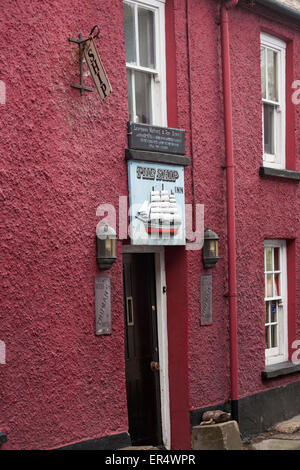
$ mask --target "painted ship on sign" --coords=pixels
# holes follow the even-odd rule
[[[136,218],[142,221],[148,234],[156,233],[160,235],[167,234],[171,236],[176,235],[182,223],[182,219],[178,209],[174,193],[164,189],[164,185],[162,185],[162,190],[154,190],[153,186],[150,195],[150,199],[144,201],[137,213]]]

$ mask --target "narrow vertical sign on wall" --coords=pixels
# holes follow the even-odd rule
[[[112,89],[108,78],[106,72],[104,68],[97,49],[93,39],[91,37],[86,43],[84,49],[84,54],[87,64],[96,87],[99,95],[102,101],[105,101],[111,93]]]
[[[201,325],[206,325],[212,323],[212,276],[213,275],[210,274],[206,275],[202,275],[201,278]]]
[[[102,335],[111,334],[111,299],[110,278],[103,276],[95,277],[95,297],[96,319],[96,328],[95,335]]]

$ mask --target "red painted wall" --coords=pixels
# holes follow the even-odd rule
[[[112,284],[112,336],[94,336],[94,277],[98,272],[95,259],[96,208],[102,203],[118,204],[118,196],[127,194],[127,171],[123,153],[126,146],[127,100],[122,4],[120,0],[106,2],[79,0],[44,4],[36,0],[16,5],[4,0],[0,16],[0,40],[10,46],[2,48],[0,59],[0,80],[5,81],[7,92],[6,105],[0,105],[0,146],[4,164],[1,176],[1,193],[5,220],[1,235],[3,242],[0,267],[3,276],[0,336],[7,346],[7,365],[0,365],[0,430],[10,436],[3,449],[53,448],[74,442],[128,431],[124,368],[122,266],[120,241],[118,260],[109,273]],[[200,327],[200,277],[203,272],[201,251],[185,251],[181,248],[166,249],[172,448],[189,448],[189,410],[222,403],[230,398],[228,310],[227,303],[226,196],[222,90],[220,29],[216,22],[219,10],[218,1],[173,0],[167,3],[166,16],[168,103],[168,125],[186,129],[186,148],[193,164],[185,170],[186,202],[205,204],[205,224],[219,234],[221,259],[213,271],[213,324]],[[299,379],[299,374],[265,383],[261,382],[261,371],[264,367],[264,306],[263,243],[266,238],[299,238],[299,183],[262,179],[257,175],[262,159],[259,34],[264,30],[289,40],[289,81],[300,78],[300,32],[282,20],[272,21],[239,7],[229,13],[232,61],[234,147],[236,163],[236,194],[238,281],[239,383],[241,397]],[[67,40],[82,32],[85,37],[96,22],[102,29],[97,44],[114,92],[106,103],[102,105],[95,92],[81,97],[69,84],[79,82],[78,47]],[[289,243],[297,256],[292,265],[290,252],[289,285],[293,287],[294,336],[300,339],[300,244]],[[287,109],[294,122],[287,133],[291,167],[300,170],[300,104]],[[86,84],[93,85],[87,76]]]
[[[274,22],[245,9],[237,8],[229,12],[229,26],[231,46],[234,151],[235,161],[237,256],[239,364],[239,392],[242,397],[298,380],[299,374],[265,383],[261,379],[261,372],[264,368],[264,238],[279,238],[291,240],[299,237],[299,219],[300,203],[299,183],[270,179],[260,179],[259,168],[262,163],[262,133],[260,77],[260,31],[266,31],[284,39],[289,43],[287,66],[288,84],[300,77],[300,32],[278,17]],[[191,409],[197,409],[223,403],[230,398],[229,351],[229,325],[227,301],[224,295],[227,291],[226,208],[226,190],[223,166],[225,162],[222,99],[222,90],[220,29],[216,22],[219,10],[218,2],[201,2],[190,0],[189,5],[190,70],[192,97],[192,144],[193,172],[195,201],[205,204],[205,225],[210,227],[220,235],[221,259],[213,272],[213,325],[200,327],[200,276],[203,272],[200,253],[187,252],[189,280],[189,315],[190,377]],[[288,152],[288,168],[300,170],[300,108],[291,103],[292,89],[287,88],[287,103],[288,113],[295,125],[289,124],[287,130]],[[299,289],[300,269],[299,244],[296,242],[294,267],[289,269],[289,283],[290,295],[294,302],[290,307],[292,329],[290,337],[300,338],[300,293]],[[182,70],[182,74],[178,74],[178,104],[183,107],[178,113],[178,127],[187,125],[184,110],[187,105],[180,95],[183,89],[184,66],[186,43],[178,31],[177,36],[177,70]],[[185,15],[186,2],[179,2],[175,20],[180,23]],[[293,155],[298,159],[292,163]]]
[[[77,441],[128,431],[124,369],[122,272],[120,250],[118,261],[110,272],[113,296],[112,309],[112,335],[96,337],[94,333],[94,276],[98,274],[95,256],[96,209],[100,203],[118,204],[118,195],[127,195],[127,173],[123,154],[126,146],[127,100],[125,61],[122,5],[119,0],[104,2],[93,0],[41,2],[36,0],[14,3],[4,0],[1,6],[0,20],[1,42],[7,46],[2,48],[0,59],[0,79],[6,83],[6,105],[1,105],[1,154],[4,165],[1,178],[4,218],[2,233],[1,272],[3,276],[0,339],[6,342],[7,365],[0,365],[0,430],[8,434],[8,441],[2,449],[50,448]],[[68,37],[77,37],[80,32],[86,37],[97,22],[102,30],[97,44],[114,91],[108,102],[103,105],[95,92],[81,96],[70,84],[79,82],[78,46],[69,42]],[[90,77],[85,82],[93,86]]]

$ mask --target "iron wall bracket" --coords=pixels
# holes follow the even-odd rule
[[[79,48],[79,56],[80,78],[80,84],[71,84],[71,87],[75,88],[80,90],[81,97],[83,95],[85,91],[90,92],[94,92],[93,88],[84,85],[83,68],[84,50],[84,46],[87,41],[92,37],[94,38],[98,38],[100,31],[99,25],[95,25],[92,29],[88,38],[83,40],[82,33],[79,34],[79,39],[75,38],[69,38],[69,42],[75,43],[78,44]],[[96,35],[92,36],[92,35],[95,30],[96,28],[97,30]]]

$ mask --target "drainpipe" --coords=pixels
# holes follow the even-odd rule
[[[236,240],[235,217],[235,199],[234,176],[233,134],[232,125],[232,107],[231,84],[230,53],[229,28],[228,25],[228,10],[236,6],[239,0],[231,0],[221,5],[221,25],[222,57],[223,85],[224,113],[225,141],[226,163],[227,207],[227,228],[228,250],[228,295],[229,307],[230,329],[230,363],[231,385],[231,411],[232,419],[238,421],[238,347],[237,324],[237,291],[236,268]]]

